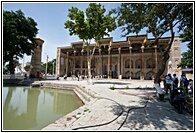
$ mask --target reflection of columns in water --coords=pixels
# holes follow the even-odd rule
[[[119,46],[118,51],[119,51],[118,58],[118,79],[121,79],[121,48]]]
[[[129,47],[130,53],[130,75],[129,79],[131,80],[131,75],[132,77],[131,73],[132,69],[131,65],[132,66],[131,62],[132,58],[131,57],[132,47]]]
[[[22,119],[25,121],[25,125],[28,125],[28,128],[32,128],[35,127],[37,121],[36,117],[37,119],[37,114],[38,102],[40,91],[41,90],[37,90],[31,89],[33,90],[28,90],[27,97],[27,110],[26,115],[28,116],[24,118],[29,118],[25,120],[26,119]],[[28,120],[30,119],[31,121]]]

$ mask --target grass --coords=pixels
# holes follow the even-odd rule
[[[114,85],[110,87],[111,90],[115,90],[116,89]]]

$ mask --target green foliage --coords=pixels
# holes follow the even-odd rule
[[[15,11],[17,12],[9,11],[3,11],[3,62],[4,64],[9,61],[10,66],[10,70],[11,74],[14,74],[14,67],[13,60],[18,60],[20,56],[22,58],[24,54],[31,55],[32,49],[36,46],[34,38],[38,32],[38,29],[36,28],[37,24],[31,17],[25,18],[24,13],[20,10]]]
[[[84,12],[79,10],[77,7],[73,7],[69,9],[69,13],[68,16],[70,19],[71,20],[67,20],[64,24],[66,29],[70,29],[69,30],[70,35],[76,35],[85,42],[86,45],[89,45],[91,39],[95,39],[96,43],[98,41],[105,36],[109,36],[109,32],[113,31],[116,27],[115,19],[116,18],[111,16],[112,12],[107,13],[109,14],[104,15],[106,10],[105,10],[104,6],[101,6],[101,4],[91,3],[90,3],[88,8],[86,10],[84,16]]]
[[[180,35],[181,40],[182,39],[181,41],[183,42],[187,42],[187,47],[190,49],[186,52],[182,53],[182,57],[181,62],[182,63],[178,64],[178,67],[185,68],[187,66],[189,68],[193,68],[193,28],[191,27],[189,27],[185,29],[183,34]]]
[[[116,13],[118,17],[118,26],[121,27],[122,32],[126,32],[122,35],[124,36],[128,35],[130,33],[134,33],[138,34],[143,28],[147,28],[146,32],[148,33],[152,33],[155,38],[161,37],[162,35],[170,30],[178,24],[177,29],[178,27],[178,31],[180,31],[184,29],[188,25],[192,25],[193,5],[192,3],[155,3],[157,4],[151,3],[124,3],[117,9],[113,9],[113,13]]]
[[[129,86],[127,86],[123,89],[129,89]]]
[[[47,73],[53,74],[53,62],[54,64],[54,74],[56,70],[55,67],[56,69],[56,59],[52,59],[54,60],[48,62],[47,67]],[[44,73],[45,73],[46,67],[46,63],[42,63],[41,66],[41,72]]]
[[[124,36],[131,34],[129,33],[134,33],[138,34],[142,29],[146,28],[146,33],[150,33],[154,36],[155,40],[154,45],[157,45],[162,56],[160,61],[159,62],[159,69],[157,73],[155,78],[154,83],[158,83],[158,81],[160,77],[163,73],[166,67],[166,63],[169,58],[169,52],[175,35],[174,28],[177,28],[179,32],[193,25],[193,3],[124,3],[117,9],[112,9],[113,13],[117,14],[117,16],[118,26],[122,28],[121,29],[124,34],[121,35]],[[164,49],[162,49],[159,45],[158,41],[166,32],[169,32],[171,36],[171,40],[168,46]]]
[[[3,68],[3,74],[8,74],[9,72],[9,64],[6,64]]]
[[[111,90],[115,90],[116,89],[114,85],[110,87]]]
[[[24,68],[26,72],[27,70],[27,73],[30,69],[30,65],[26,65]]]

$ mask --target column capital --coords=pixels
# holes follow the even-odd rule
[[[99,54],[101,54],[101,50],[102,51],[99,47]]]
[[[144,46],[141,46],[142,52],[144,52]]]
[[[129,47],[129,50],[132,50],[132,47]]]
[[[118,48],[119,54],[121,53],[121,47]]]

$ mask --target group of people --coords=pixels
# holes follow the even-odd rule
[[[168,92],[169,89],[170,93],[175,89],[179,88],[177,87],[181,88],[181,92],[182,90],[184,94],[188,94],[188,86],[190,87],[191,91],[192,92],[193,92],[193,88],[192,83],[193,82],[192,79],[190,79],[188,80],[185,75],[186,74],[182,74],[180,80],[179,82],[179,80],[177,76],[175,75],[177,74],[173,74],[173,78],[169,72],[168,76],[167,74],[164,81],[164,86],[166,94],[167,96]],[[180,86],[179,84],[180,83]]]

